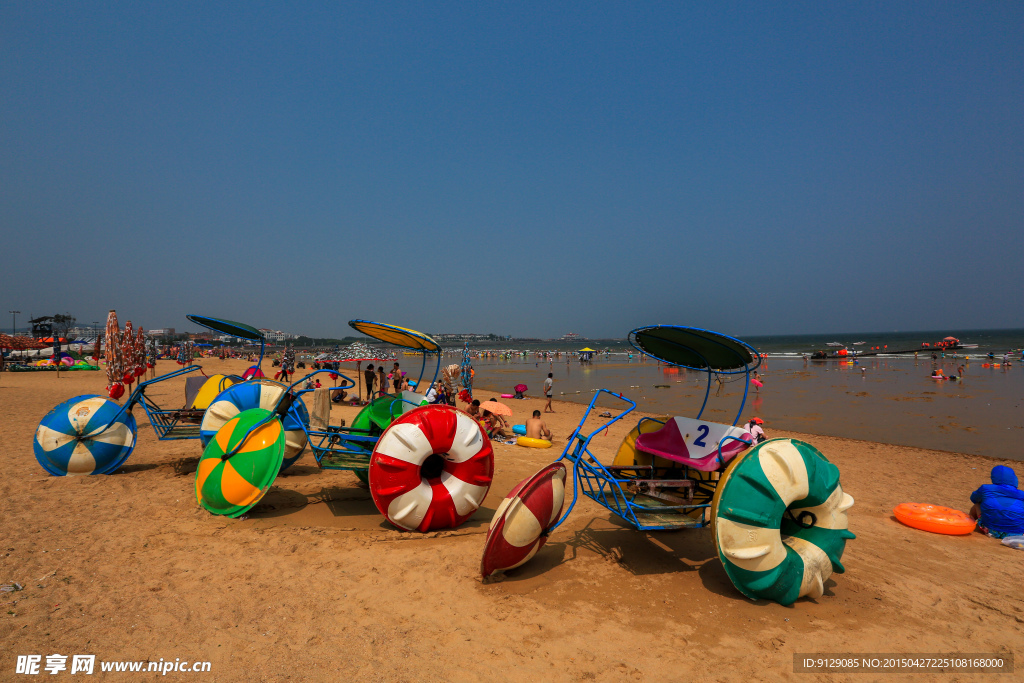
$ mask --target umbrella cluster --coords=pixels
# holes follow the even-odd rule
[[[48,345],[30,337],[22,336],[13,336],[0,333],[0,348],[19,350],[41,349],[49,347]]]
[[[183,341],[178,349],[178,352],[176,361],[179,365],[186,366],[191,364],[195,354],[195,345],[190,341]]]
[[[126,322],[123,332],[120,328],[115,310],[109,310],[104,343],[109,396],[114,399],[120,398],[124,393],[126,385],[130,386],[136,379],[144,374],[146,369],[145,350],[145,336],[142,328],[135,330],[130,320]]]

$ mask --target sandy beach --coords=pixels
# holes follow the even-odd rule
[[[492,583],[481,582],[479,566],[484,534],[495,509],[512,486],[558,456],[584,411],[581,405],[556,401],[556,414],[544,416],[556,435],[555,448],[544,451],[495,443],[495,479],[482,508],[459,529],[424,534],[401,532],[386,523],[350,472],[320,471],[308,450],[246,519],[214,517],[197,505],[193,488],[199,441],[158,441],[139,407],[139,444],[125,466],[111,476],[55,478],[47,475],[32,456],[33,431],[48,409],[74,395],[104,392],[104,372],[72,373],[3,373],[0,377],[0,446],[7,459],[0,480],[0,583],[20,583],[24,591],[2,593],[0,669],[9,680],[18,654],[92,654],[99,660],[198,660],[211,662],[210,680],[462,681],[873,680],[882,676],[794,674],[793,653],[1015,653],[1024,641],[1024,604],[1020,595],[1022,554],[982,535],[942,536],[909,529],[891,517],[894,505],[913,500],[969,509],[968,496],[998,463],[1020,469],[1021,462],[769,429],[769,434],[810,441],[841,469],[843,488],[854,497],[844,574],[833,575],[821,600],[802,599],[790,607],[750,601],[734,589],[717,558],[710,530],[642,534],[627,528],[586,498],[532,562]],[[635,418],[595,438],[596,454],[608,462]],[[171,405],[184,399],[184,379],[165,381],[154,395]],[[206,373],[244,371],[245,362],[202,360]],[[543,402],[535,396],[510,403],[518,423]],[[352,419],[358,408],[334,407],[331,420]],[[984,674],[959,674],[955,680],[983,680]],[[178,368],[172,361],[160,361],[159,373]]]

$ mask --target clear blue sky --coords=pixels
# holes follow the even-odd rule
[[[0,12],[0,317],[13,308],[37,315],[69,310],[82,321],[102,320],[109,307],[142,326],[188,328],[185,313],[209,314],[315,336],[346,334],[348,318],[370,318],[432,331],[473,331],[535,336],[624,336],[634,325],[685,323],[743,335],[845,331],[1024,327],[1021,299],[1024,218],[1024,2],[928,2],[884,3],[188,3],[6,2]]]

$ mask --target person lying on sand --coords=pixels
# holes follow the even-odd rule
[[[526,437],[529,438],[552,441],[552,433],[545,423],[541,418],[541,412],[535,409],[531,418],[527,419],[525,424],[526,430]]]
[[[1000,465],[994,467],[991,472],[992,484],[984,484],[971,494],[970,499],[974,505],[970,511],[971,517],[978,520],[980,530],[992,537],[999,539],[1011,536],[1024,534],[1024,491],[1019,490],[1017,474],[1009,467]]]

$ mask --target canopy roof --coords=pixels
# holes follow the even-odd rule
[[[581,352],[596,352],[595,350],[588,347],[583,347],[585,348],[578,350]]]
[[[24,336],[12,336],[0,333],[0,348],[6,348],[14,350],[40,349],[49,348],[49,345],[41,342],[33,338]]]
[[[753,347],[737,339],[714,332],[696,328],[677,326],[651,326],[633,330],[629,336],[630,343],[641,352],[666,363],[690,369],[715,371],[730,374],[734,372],[746,372],[758,366],[761,359]]]
[[[264,341],[263,335],[255,328],[245,324],[232,321],[190,314],[185,316],[187,319],[197,324],[220,333],[252,341]]]
[[[394,360],[393,356],[382,351],[374,349],[367,345],[361,342],[356,342],[348,346],[341,348],[336,352],[324,353],[317,356],[315,360],[319,362],[353,362],[376,361],[385,361]]]
[[[439,353],[441,349],[440,345],[428,335],[406,328],[364,320],[352,320],[348,324],[357,331],[373,338],[399,347],[431,353]]]

